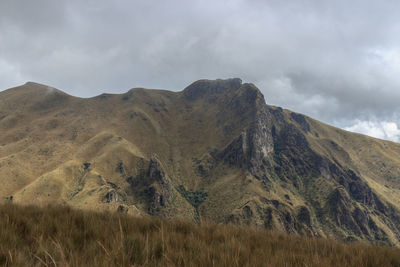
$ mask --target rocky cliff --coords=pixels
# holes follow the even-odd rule
[[[345,240],[362,240],[379,244],[400,245],[400,144],[389,142],[351,133],[329,126],[298,113],[267,105],[259,89],[238,79],[223,80],[202,80],[195,82],[180,92],[135,88],[122,95],[105,94],[89,99],[76,98],[48,86],[32,83],[0,92],[0,178],[4,186],[0,190],[0,197],[9,202],[42,205],[53,203],[87,209],[108,209],[140,216],[178,217],[200,222],[205,220],[249,225],[299,234],[330,237]]]

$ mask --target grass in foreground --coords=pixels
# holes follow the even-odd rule
[[[248,228],[208,223],[200,226],[185,222],[143,218],[135,218],[119,214],[86,212],[74,210],[66,207],[24,207],[8,204],[0,207],[0,266],[8,266],[141,266],[145,265],[158,266],[400,266],[400,250],[386,247],[376,247],[358,243],[346,244],[328,240],[307,238]]]

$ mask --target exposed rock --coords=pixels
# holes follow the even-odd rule
[[[122,199],[121,195],[116,192],[118,191],[112,190],[108,192],[104,195],[103,200],[103,202],[109,203],[113,203],[117,202],[122,201]]]
[[[163,170],[159,161],[159,160],[153,157],[150,160],[145,180],[141,180],[145,189],[143,191],[149,200],[148,203],[148,213],[151,215],[155,215],[159,214],[162,209],[169,205],[172,200],[173,194],[173,189],[170,183],[169,179]],[[132,185],[134,183],[132,178]]]
[[[122,174],[124,174],[124,166],[123,162],[119,162],[116,168],[116,171]]]
[[[117,209],[117,212],[122,213],[127,213],[129,209],[128,207],[123,205],[119,205]]]
[[[91,163],[90,162],[87,162],[83,163],[82,167],[84,171],[88,171],[90,169]]]
[[[308,208],[304,206],[301,206],[298,211],[296,216],[299,222],[306,225],[306,226],[311,227],[311,216],[310,212]]]
[[[249,142],[247,132],[245,131],[225,149],[216,156],[229,164],[231,166],[243,167],[248,165],[250,159]]]
[[[184,89],[186,90],[183,91],[184,97],[188,100],[193,101],[205,96],[209,96],[214,94],[218,94],[222,93],[226,91],[235,90],[239,89],[242,84],[241,79],[237,78],[222,80],[200,80],[193,83]]]
[[[107,94],[89,99],[80,99],[65,95],[57,90],[34,84],[0,92],[0,108],[1,148],[0,175],[4,181],[3,196],[14,194],[14,201],[24,200],[28,204],[39,201],[57,201],[83,207],[95,208],[99,206],[93,199],[106,203],[121,212],[126,212],[129,207],[137,207],[141,212],[156,216],[188,218],[195,221],[210,220],[250,225],[299,234],[330,236],[345,240],[360,240],[392,245],[400,242],[400,214],[398,201],[388,191],[399,192],[398,163],[399,145],[348,133],[321,123],[298,113],[267,105],[262,94],[253,84],[244,83],[239,79],[215,80],[203,80],[193,83],[182,92],[174,92],[136,88],[123,95]]]
[[[310,131],[310,127],[304,115],[292,112],[291,112],[290,116],[305,132],[309,132]]]
[[[271,117],[265,108],[265,103],[256,103],[256,98],[261,97],[263,102],[263,97],[252,93],[249,93],[250,102],[255,105],[260,105],[258,112],[255,116],[254,121],[248,129],[242,132],[242,134],[230,144],[221,152],[218,154],[218,158],[222,159],[232,166],[245,167],[257,178],[260,178],[260,173],[265,170],[265,166],[268,162],[268,158],[274,150],[274,144],[271,130],[272,128],[272,124]],[[253,92],[250,88],[248,91]]]
[[[107,185],[112,188],[115,189],[120,189],[118,188],[120,187],[115,184],[111,182],[107,181]]]
[[[341,227],[358,235],[362,235],[362,232],[355,220],[354,220],[352,212],[352,205],[349,197],[347,193],[343,187],[338,187],[329,195],[327,203],[330,215],[334,219],[336,224]]]
[[[353,212],[352,215],[352,216],[359,227],[364,235],[370,235],[368,224],[368,218],[367,214],[358,207],[356,207]]]

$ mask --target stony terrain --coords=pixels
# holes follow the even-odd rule
[[[209,221],[247,225],[293,233],[334,238],[342,240],[363,240],[378,244],[400,246],[400,144],[348,132],[326,125],[303,115],[265,104],[264,95],[252,84],[244,83],[239,79],[223,80],[202,80],[195,82],[180,92],[135,88],[122,95],[105,94],[88,99],[73,97],[51,87],[30,82],[22,86],[0,92],[0,196],[7,202],[38,205],[57,204],[92,210],[113,210],[140,216],[159,216],[169,218],[183,218],[196,222]]]

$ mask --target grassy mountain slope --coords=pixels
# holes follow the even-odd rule
[[[398,248],[378,247],[359,243],[345,244],[330,240],[295,236],[277,232],[230,225],[218,225],[214,223],[205,223],[199,226],[192,223],[175,220],[165,220],[133,217],[115,213],[106,213],[84,212],[65,207],[50,207],[40,208],[32,206],[22,207],[15,205],[2,205],[0,209],[0,265],[6,266],[155,266],[299,266],[400,266],[400,254]]]
[[[87,209],[109,209],[136,215],[184,218],[195,221],[211,220],[217,222],[232,222],[288,232],[350,240],[362,240],[382,244],[399,245],[400,235],[399,168],[400,144],[380,140],[334,128],[300,114],[267,105],[260,91],[253,84],[244,84],[238,79],[207,81],[197,81],[180,92],[136,88],[122,95],[105,94],[89,99],[76,98],[50,87],[32,83],[0,92],[0,178],[4,186],[0,190],[0,196],[21,204],[41,204],[54,203]]]

